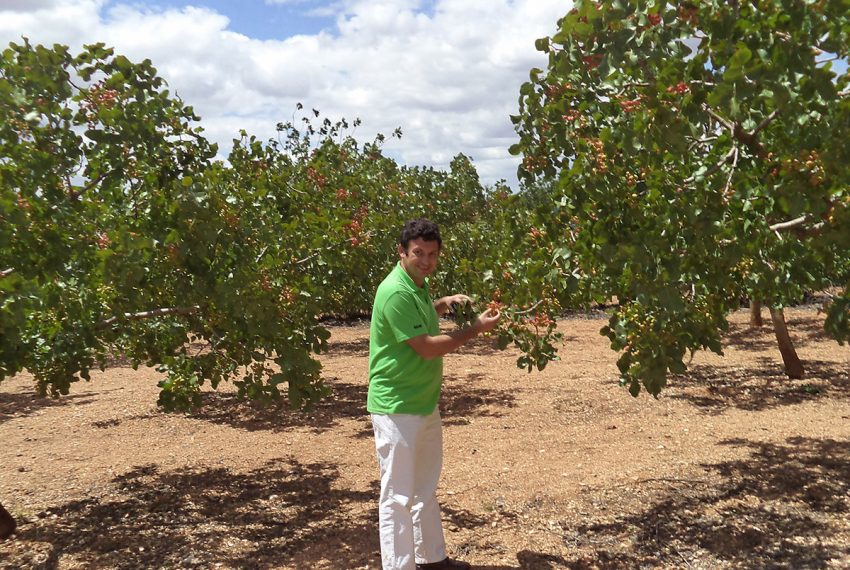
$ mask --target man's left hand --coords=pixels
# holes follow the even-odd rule
[[[458,304],[471,303],[471,299],[467,295],[461,294],[457,294],[449,296],[443,297],[437,300],[434,304],[435,309],[440,316],[444,315],[445,313],[449,311],[453,304],[458,303]]]

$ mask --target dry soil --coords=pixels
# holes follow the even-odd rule
[[[565,336],[560,358],[540,374],[516,369],[516,352],[496,350],[483,338],[446,359],[446,379],[441,407],[445,428],[445,465],[439,492],[450,555],[471,561],[476,569],[635,568],[719,569],[736,568],[850,568],[850,349],[822,337],[822,318],[813,307],[789,310],[789,326],[808,373],[802,381],[784,378],[770,327],[750,330],[743,312],[733,315],[724,356],[696,353],[687,374],[672,379],[660,398],[630,396],[617,382],[616,356],[598,332],[604,321],[592,316],[559,321]],[[71,395],[56,400],[34,397],[31,376],[20,375],[0,383],[0,500],[19,520],[18,534],[0,544],[0,568],[236,568],[351,569],[379,567],[376,521],[377,471],[369,419],[365,412],[368,330],[364,323],[334,327],[330,351],[321,357],[333,396],[308,415],[241,402],[228,390],[205,394],[205,407],[192,414],[164,414],[156,408],[158,373],[115,366],[74,387]]]

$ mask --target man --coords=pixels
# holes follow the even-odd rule
[[[381,477],[379,508],[379,525],[383,570],[457,570],[470,568],[469,564],[447,558],[436,490],[442,463],[442,427],[437,405],[442,382],[442,356],[457,349],[480,333],[494,329],[500,317],[499,311],[485,311],[468,327],[444,334],[440,332],[438,316],[447,312],[452,304],[470,301],[465,295],[454,295],[431,301],[427,278],[435,271],[442,243],[438,227],[428,220],[418,219],[405,223],[398,245],[399,263],[377,289],[372,315],[370,335],[369,382],[367,409],[371,413]]]

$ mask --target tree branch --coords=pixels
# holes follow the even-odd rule
[[[721,160],[706,171],[703,177],[708,177],[721,169],[724,165],[737,156],[738,150],[736,146],[733,146],[727,154]],[[696,180],[696,176],[691,176],[683,181],[684,184],[691,184]]]
[[[694,139],[694,144],[701,145],[717,140],[720,137],[716,136],[709,136],[699,139]]]
[[[513,312],[513,314],[517,315],[521,315],[530,313],[534,311],[544,300],[542,299],[540,300],[539,300],[530,307],[527,309]]]
[[[259,263],[268,251],[269,250],[269,246],[265,246],[258,255],[255,260],[255,263]]]
[[[734,124],[728,120],[721,116],[715,112],[707,105],[703,104],[704,110],[713,118],[719,122],[728,129],[734,133],[735,128]]]
[[[808,214],[804,215],[789,221],[774,224],[769,226],[770,231],[776,231],[788,229],[796,227],[804,223],[808,218]]]
[[[120,316],[114,316],[101,321],[97,325],[98,328],[107,328],[119,320],[122,319],[133,321],[140,320],[162,316],[179,315],[190,315],[195,313],[201,308],[197,306],[183,307],[159,308],[153,310],[135,313],[125,313]]]
[[[823,55],[829,53],[825,50],[821,48],[816,45],[809,46],[815,55]],[[779,37],[785,40],[790,42],[792,39],[791,35],[785,32],[781,32],[777,31],[776,34]],[[829,36],[825,35],[818,39],[822,41]]]
[[[77,199],[83,194],[84,194],[93,188],[108,176],[118,171],[118,168],[114,168],[104,173],[103,173],[94,180],[90,181],[88,185],[81,189],[77,191],[71,191],[69,196],[73,199]]]
[[[711,136],[705,137],[700,139],[692,138],[692,142],[689,145],[689,151],[692,151],[695,147],[703,146],[718,139],[718,136]]]
[[[755,132],[757,131],[749,132],[744,131],[740,124],[735,124],[733,135],[737,140],[747,146],[750,151],[757,156],[762,157],[765,155],[764,149],[760,142],[756,139]]]
[[[639,88],[647,88],[651,86],[651,84],[643,82],[636,82],[632,83],[625,83],[620,85],[618,89],[610,89],[616,96],[624,96],[628,92],[634,89]]]
[[[742,129],[740,124],[731,122],[718,114],[705,104],[703,107],[709,115],[726,127],[737,140],[745,145],[758,156],[763,155],[763,148],[756,138],[756,135],[770,124],[779,114],[778,108],[772,112],[758,125],[751,132],[747,132]],[[734,152],[736,157],[738,150],[734,147],[733,149],[723,162],[728,161],[731,157],[731,153]],[[717,169],[722,166],[722,162],[718,164]]]
[[[776,109],[757,126],[749,135],[754,136],[768,125],[777,117],[779,113],[779,109]]]
[[[839,60],[841,58],[837,55],[835,55],[835,56],[821,60],[816,60],[815,63],[817,65],[821,65],[828,62]]]
[[[732,168],[731,166],[724,189],[724,195],[728,192],[731,186],[732,178],[737,166],[738,157],[739,157],[738,147],[734,145],[733,149],[734,153],[732,164]]]
[[[15,269],[13,268],[9,268],[4,270],[0,270],[0,278],[4,278],[13,273],[14,273]]]
[[[809,215],[806,214],[795,219],[770,225],[769,229],[773,231],[781,241],[782,237],[779,231],[789,230],[800,239],[817,237],[822,233],[826,224],[823,222],[819,222],[807,227],[799,227],[809,219]]]

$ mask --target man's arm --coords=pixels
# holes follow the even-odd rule
[[[460,303],[471,302],[471,300],[468,296],[461,294],[457,294],[440,298],[434,301],[433,305],[438,316],[442,316],[449,311],[453,303]]]
[[[442,334],[436,335],[423,334],[404,341],[421,357],[427,360],[443,356],[458,349],[479,334],[494,329],[501,315],[498,311],[488,310],[483,313],[468,327]]]

